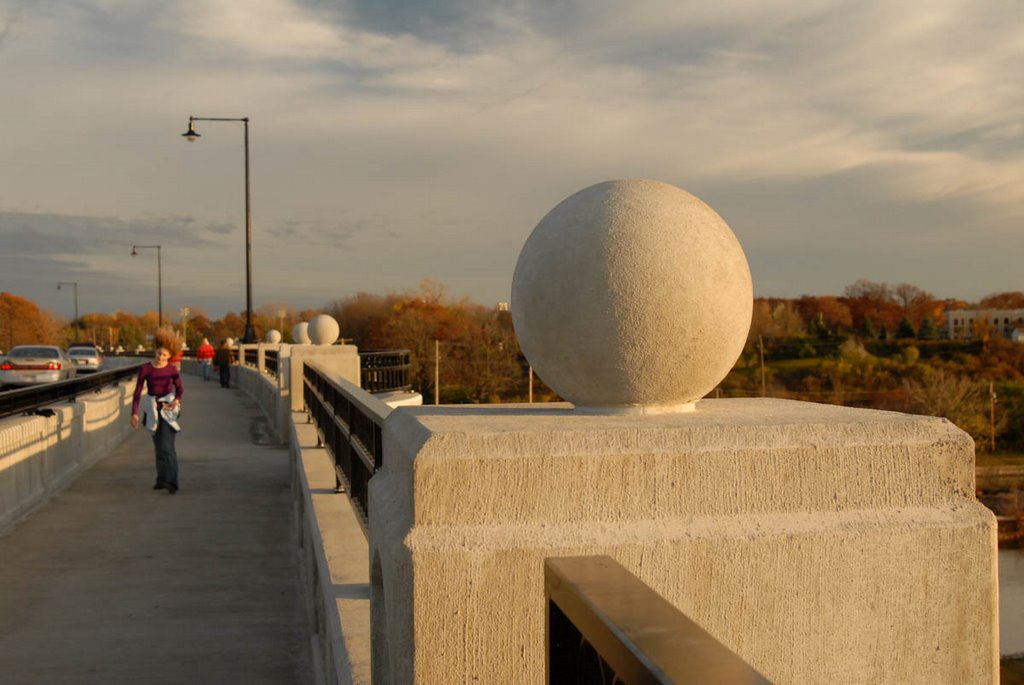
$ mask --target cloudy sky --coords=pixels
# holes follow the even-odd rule
[[[747,251],[757,295],[838,294],[857,278],[912,283],[941,296],[975,300],[991,292],[1024,289],[1024,0],[688,1],[530,0],[0,0],[0,287],[70,317],[74,300],[57,282],[78,281],[82,312],[156,309],[155,250],[130,258],[131,244],[162,244],[165,313],[197,305],[215,316],[244,307],[244,205],[242,124],[200,121],[198,142],[182,139],[188,117],[250,117],[255,305],[282,301],[306,308],[354,293],[412,290],[427,276],[446,284],[448,293],[488,304],[508,299],[514,264],[526,236],[549,209],[576,190],[612,178],[646,177],[673,183],[701,197],[726,219]]]

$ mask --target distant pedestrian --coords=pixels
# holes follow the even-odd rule
[[[202,374],[204,381],[210,381],[212,370],[212,364],[215,353],[214,349],[208,338],[204,337],[197,350],[197,358],[200,362]]]
[[[220,384],[222,388],[226,388],[230,387],[230,367],[235,361],[235,352],[231,344],[230,339],[225,339],[215,353],[213,364],[217,366],[219,372]]]
[[[156,334],[154,360],[140,368],[133,397],[131,424],[133,429],[140,426],[140,404],[144,405],[142,422],[153,434],[157,476],[153,489],[165,489],[172,495],[178,491],[178,473],[175,437],[180,427],[177,421],[183,389],[178,369],[170,361],[174,354],[180,351],[181,343],[172,331],[161,329]],[[145,386],[149,395],[143,400],[141,396]]]

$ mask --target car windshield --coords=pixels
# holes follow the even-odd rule
[[[10,358],[25,358],[32,357],[55,358],[59,358],[59,353],[55,348],[45,347],[16,347],[9,352],[7,356]]]
[[[98,353],[94,349],[86,348],[74,348],[69,351],[69,355],[75,357],[91,357],[98,356]]]

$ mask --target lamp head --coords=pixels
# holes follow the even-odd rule
[[[188,129],[185,133],[181,134],[184,137],[190,142],[194,142],[196,138],[200,137],[200,134],[197,133],[194,128],[194,122],[191,117],[188,124]]]

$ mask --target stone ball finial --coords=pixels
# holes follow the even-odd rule
[[[523,352],[539,376],[559,395],[583,409],[613,413],[660,413],[693,410],[695,401],[711,391],[728,373],[743,349],[751,322],[753,295],[750,271],[741,246],[724,220],[702,201],[680,188],[653,180],[617,180],[592,185],[563,200],[543,218],[525,242],[513,276],[511,308],[514,326]]]
[[[265,343],[276,344],[281,342],[282,336],[280,332],[275,329],[272,329],[267,331],[265,335]]]
[[[326,314],[321,314],[311,319],[308,325],[308,337],[313,344],[320,345],[331,345],[339,339],[340,329],[338,322],[332,317]]]
[[[308,344],[311,342],[308,334],[308,322],[301,322],[294,325],[291,332],[294,344]]]

